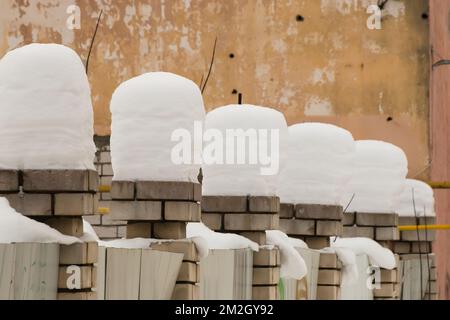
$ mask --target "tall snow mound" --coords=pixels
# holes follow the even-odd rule
[[[421,216],[428,216],[432,217],[436,215],[435,211],[434,202],[434,193],[432,188],[427,184],[421,181],[411,179],[407,179],[405,188],[401,194],[397,203],[395,207],[395,212],[402,216],[410,217]]]
[[[395,209],[394,207],[405,185],[408,168],[408,162],[405,153],[398,147],[389,143],[378,141],[366,140],[368,141],[357,141],[352,176],[347,188],[345,196],[346,202],[350,202],[350,199],[354,196],[346,212],[388,213],[393,213]]]
[[[205,122],[205,140],[211,139],[211,141],[206,141],[203,153],[204,160],[203,167],[203,195],[254,195],[258,196],[271,195],[277,195],[279,173],[286,160],[286,151],[288,140],[288,133],[286,121],[282,113],[270,108],[250,105],[229,105],[213,110],[207,114]],[[223,146],[218,150],[213,150],[213,141],[223,140]],[[243,133],[240,140],[233,134],[238,134]],[[218,159],[218,161],[211,161],[211,159]]]
[[[138,180],[169,181],[187,181],[196,182],[200,168],[200,163],[195,163],[193,155],[196,151],[201,156],[201,145],[194,143],[194,129],[196,121],[203,123],[205,114],[202,96],[198,86],[190,80],[174,74],[162,72],[145,73],[121,84],[113,94],[110,107],[112,115],[111,154],[115,180],[133,181]],[[172,141],[172,136],[176,129],[183,129],[188,130],[191,138],[190,150],[192,154],[190,163],[176,164],[171,156],[173,148],[177,145],[179,141]]]
[[[333,125],[320,123],[303,123],[289,127],[289,144],[287,165],[281,173],[280,180],[279,194],[281,203],[338,205],[342,204],[342,194],[350,178],[355,148],[355,144],[352,134],[348,131]]]
[[[17,212],[12,208],[11,208],[7,199],[0,197],[0,243],[29,243],[33,242],[40,243],[58,243],[67,245],[80,242],[76,237],[66,236],[44,224],[26,217]]]
[[[31,44],[9,52],[0,61],[0,168],[13,169],[94,169],[95,146],[93,140],[93,111],[89,83],[82,63],[78,55],[70,48],[55,44]]]

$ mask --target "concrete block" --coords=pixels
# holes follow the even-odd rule
[[[122,226],[127,224],[127,221],[125,220],[116,220],[112,218],[111,214],[103,214],[101,217],[101,224],[105,226],[118,226],[122,225]]]
[[[195,222],[199,222],[201,219],[201,208],[200,204],[196,202],[176,201],[165,201],[164,204],[165,209],[164,210],[164,219],[168,221],[176,221]]]
[[[201,203],[202,208],[202,212],[221,213],[243,213],[247,212],[247,196],[203,196]]]
[[[307,204],[297,204],[295,207],[295,214],[296,218],[305,219],[331,220],[336,220],[341,221],[343,218],[343,208],[340,206],[329,205]]]
[[[223,219],[223,214],[215,213],[202,213],[201,218],[202,222],[210,229],[216,231],[222,231],[223,225],[222,223]]]
[[[103,164],[102,167],[102,176],[112,176],[114,175],[112,165],[110,164]]]
[[[111,153],[108,151],[102,151],[101,153],[100,151],[99,158],[99,162],[104,163],[111,163]]]
[[[22,194],[16,193],[12,194],[0,195],[0,197],[5,197],[9,202],[11,207],[15,209],[18,212],[26,216],[52,216],[52,196],[49,194],[34,194],[24,193]]]
[[[85,220],[89,223],[94,226],[96,225],[100,225],[101,223],[102,216],[100,215],[93,215],[91,216],[87,216],[83,219]]]
[[[23,170],[23,190],[26,192],[30,191],[35,192],[45,192],[49,191],[56,192],[96,192],[98,189],[98,172],[91,170]]]
[[[279,298],[279,294],[278,287],[275,285],[271,286],[253,286],[252,291],[252,300],[278,300]]]
[[[373,239],[375,239],[375,228],[371,227],[367,227],[349,226],[344,226],[343,229],[343,237],[347,238],[362,237]]]
[[[383,241],[396,240],[400,240],[400,235],[399,231],[397,227],[376,227],[375,230],[375,240]]]
[[[200,289],[198,285],[196,285],[188,283],[177,283],[174,288],[172,296],[172,300],[199,300],[200,298]]]
[[[395,253],[400,254],[406,254],[411,253],[411,243],[409,242],[405,242],[396,241],[393,243],[393,247],[392,251]]]
[[[153,237],[157,239],[182,239],[186,238],[186,222],[156,222],[155,224],[154,222]]]
[[[1,170],[0,168],[0,193],[5,192],[18,192],[19,190],[19,174],[17,170]]]
[[[399,287],[399,285],[394,283],[381,283],[381,288],[377,289],[374,289],[373,292],[374,297],[379,298],[394,298],[399,297],[400,292]]]
[[[100,184],[104,186],[111,186],[112,184],[112,178],[114,177],[110,176],[103,176],[101,177],[100,178]]]
[[[281,264],[281,255],[279,250],[277,249],[271,249],[263,247],[261,247],[258,252],[253,252],[253,264],[254,266],[265,267],[273,267],[280,266]]]
[[[202,187],[198,184],[189,182],[181,182],[159,181],[137,181],[136,184],[136,198],[140,200],[176,200],[199,201],[201,200],[198,189]]]
[[[279,228],[279,216],[276,214],[243,214],[238,213],[234,214],[224,214],[224,229],[228,231],[257,231],[274,230]]]
[[[117,234],[118,227],[116,226],[104,226],[100,225],[102,226],[93,226],[94,229],[99,238],[103,240],[117,239],[118,237],[118,232]]]
[[[417,231],[401,231],[400,233],[400,237],[402,241],[431,241],[431,242],[436,240],[436,231],[434,230],[421,230]]]
[[[195,243],[189,240],[180,240],[178,241],[171,241],[155,242],[150,245],[151,249],[166,252],[177,253],[184,254],[183,261],[198,262],[199,258]]]
[[[149,221],[162,221],[162,203],[159,201],[112,201],[109,214],[112,220],[116,220]]]
[[[319,300],[325,301],[330,300],[340,300],[340,288],[337,286],[328,286],[318,285],[317,288],[316,299]]]
[[[94,266],[78,266],[79,273],[75,271],[70,268],[72,266],[63,266],[59,268],[58,281],[58,289],[64,289],[73,290],[88,289],[93,287],[93,272]],[[78,285],[74,280],[77,275],[81,276],[80,277],[79,287],[75,287]]]
[[[380,279],[382,283],[397,283],[398,279],[398,270],[396,269],[390,270],[384,269],[380,269],[380,275],[381,279]]]
[[[411,242],[411,253],[415,254],[419,254],[432,253],[432,243],[430,242]]]
[[[98,244],[95,242],[86,242],[84,243],[77,243],[70,245],[60,245],[60,254],[59,261],[60,265],[78,265],[93,264],[97,262],[98,258]]]
[[[181,266],[177,280],[177,282],[185,282],[194,283],[199,283],[199,279],[200,275],[199,268],[198,264],[193,262],[183,262]]]
[[[280,206],[280,213],[279,211],[280,218],[284,218],[287,219],[293,218],[295,213],[295,205],[291,204],[289,204],[281,203]]]
[[[149,222],[131,222],[126,225],[126,238],[129,239],[139,238],[143,238],[147,239],[152,238],[152,224]]]
[[[340,270],[320,269],[318,275],[318,285],[327,285],[340,286],[341,282],[341,272]]]
[[[279,197],[267,196],[249,196],[248,200],[249,208],[249,212],[264,213],[278,213],[280,210],[280,201]]]
[[[253,285],[277,285],[280,279],[280,268],[278,267],[265,267],[259,268],[261,267],[257,267],[253,268]]]
[[[288,219],[280,219],[279,223],[279,227],[281,231],[282,231],[288,235],[315,235],[315,220],[310,220]]]
[[[330,246],[330,239],[329,237],[317,236],[308,236],[303,239],[306,243],[310,249],[312,249],[319,250]]]
[[[55,194],[54,199],[54,215],[71,216],[75,216],[92,215],[98,212],[94,207],[98,207],[98,199],[96,205],[95,198],[93,194],[85,193],[61,193],[59,194]]]
[[[319,236],[341,236],[343,232],[343,228],[342,223],[341,221],[335,221],[317,220],[316,223],[316,232],[315,234]]]
[[[356,215],[356,224],[359,226],[368,226],[387,227],[398,226],[399,218],[397,214],[392,213],[386,213],[381,214],[375,213],[361,213],[357,212]]]
[[[57,296],[57,300],[78,300],[82,301],[87,300],[98,300],[97,293],[92,291],[82,291],[72,292],[68,291],[70,292],[58,292]]]
[[[266,245],[267,243],[266,235],[265,231],[247,231],[243,232],[239,232],[240,235],[260,245]]]
[[[345,212],[347,213],[343,213],[343,221],[342,219],[343,226],[352,226],[356,225],[356,214],[353,212]]]
[[[403,216],[399,217],[399,225],[402,226],[406,226],[425,225],[432,225],[436,224],[436,218],[434,217],[418,217],[418,219],[415,217],[406,217]]]
[[[319,263],[319,267],[323,269],[341,269],[342,265],[338,257],[335,253],[325,253],[321,252],[320,254]]]
[[[134,200],[135,198],[135,183],[131,181],[112,181],[110,195],[112,199],[117,200]]]
[[[42,221],[49,226],[54,229],[65,235],[79,237],[83,236],[83,221],[82,217],[51,217],[53,218],[46,219]]]
[[[98,193],[100,197],[100,200],[104,201],[108,201],[112,200],[111,194],[108,192],[101,192],[103,193]]]

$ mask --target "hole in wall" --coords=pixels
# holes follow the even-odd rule
[[[233,89],[232,92],[233,95],[237,94],[239,92],[235,89]]]
[[[229,56],[230,59],[233,59],[235,57],[234,53],[230,53]]]
[[[306,19],[301,15],[299,13],[296,17],[296,21],[301,22],[302,22]]]
[[[389,117],[385,120],[388,122],[389,122],[393,121],[393,117]]]
[[[423,18],[421,19],[427,20],[429,17],[428,13],[423,13],[421,17]]]

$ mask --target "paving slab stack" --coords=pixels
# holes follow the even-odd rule
[[[96,171],[90,170],[0,170],[0,196],[7,198],[13,208],[18,212],[33,219],[46,224],[65,235],[79,237],[83,236],[83,216],[92,216],[97,212],[98,204],[98,197],[97,192],[99,179]],[[58,288],[58,299],[74,299],[79,300],[96,299],[96,295],[91,288],[95,288],[95,264],[97,260],[97,243],[83,243],[66,246],[60,245],[60,264]],[[73,273],[74,268],[79,268],[81,276],[81,288],[68,287],[67,276]]]
[[[330,236],[341,236],[343,229],[342,223],[343,215],[343,210],[342,206],[310,204],[280,204],[280,230],[284,232],[291,237],[298,238],[306,242],[309,248],[314,249],[322,249],[330,246]]]
[[[340,300],[341,272],[342,264],[338,257],[335,253],[320,252],[319,268],[317,285],[317,289],[316,300]]]

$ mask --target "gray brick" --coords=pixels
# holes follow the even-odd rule
[[[147,239],[152,237],[152,232],[151,234],[152,227],[151,223],[147,222],[134,222],[126,225],[126,237],[127,239],[140,238],[145,238]]]
[[[261,268],[255,267],[257,268],[253,268],[253,280],[252,284],[255,285],[277,285],[280,279],[280,268],[278,267],[272,267],[266,268],[268,267]]]
[[[116,226],[93,226],[93,227],[97,234],[100,239],[114,239],[118,237],[118,235],[117,231],[118,227]]]
[[[15,209],[18,212],[26,216],[52,216],[52,200],[50,194],[30,194],[26,193],[24,194],[12,194],[0,195],[0,197],[5,197],[9,202],[11,207]]]
[[[110,164],[103,164],[102,167],[102,176],[112,176],[114,175],[112,165]]]
[[[96,171],[88,170],[23,170],[23,187],[24,191],[43,192],[51,191],[56,192],[76,192],[97,191],[98,187],[98,174]]]
[[[222,231],[222,218],[223,214],[215,213],[202,213],[201,218],[202,222],[209,228],[212,230],[217,231]]]
[[[258,252],[254,252],[253,255],[253,265],[256,266],[265,267],[269,267],[280,266],[281,264],[281,256],[280,252],[281,251],[276,248],[274,249],[261,247]]]
[[[126,225],[126,221],[124,220],[116,220],[112,218],[111,214],[105,214],[101,216],[101,224],[107,226],[113,226]]]
[[[100,178],[100,184],[103,186],[111,186],[112,184],[112,178],[114,177],[110,176],[103,176],[101,177]]]
[[[162,220],[162,205],[160,201],[111,201],[110,214],[111,219],[116,220],[123,220],[146,221],[158,221]]]
[[[174,201],[165,201],[164,204],[165,207],[164,212],[164,216],[165,220],[170,221],[178,221],[195,222],[199,222],[201,219],[201,209],[200,204],[196,202]]]
[[[233,214],[224,214],[224,226],[225,230],[230,231],[258,231],[271,230],[278,229],[279,225],[279,216],[275,214],[242,214],[237,213]]]
[[[156,222],[153,226],[153,237],[157,239],[186,239],[186,222]]]
[[[83,219],[80,217],[52,217],[41,222],[43,222],[52,228],[56,230],[65,235],[77,237],[81,237],[83,234]]]
[[[100,154],[99,159],[101,163],[111,163],[111,153],[107,151],[104,151],[100,152]]]
[[[434,230],[419,230],[418,232],[416,231],[401,231],[400,235],[402,241],[435,241],[436,239],[436,231]]]
[[[318,275],[318,279],[317,284],[320,285],[329,285],[340,286],[341,280],[341,272],[340,270],[320,269]]]
[[[92,225],[100,225],[101,223],[101,215],[91,215],[93,216],[88,216],[84,217],[84,221],[85,220]]]
[[[327,205],[307,204],[297,204],[295,208],[295,217],[302,219],[307,219],[330,220],[337,220],[341,221],[343,218],[343,208],[340,206]]]
[[[355,213],[349,213],[347,212],[343,214],[343,221],[342,219],[343,226],[354,226],[356,223],[356,217]]]
[[[135,183],[131,181],[112,181],[111,189],[110,194],[111,198],[117,200],[134,200],[135,198]]]
[[[280,210],[280,201],[278,197],[264,196],[251,196],[248,198],[249,208],[250,213],[251,212],[262,213],[278,213]]]
[[[385,227],[398,226],[398,215],[396,214],[389,214],[391,213],[386,214],[370,213],[357,213],[356,216],[356,222],[358,226],[370,226]]]
[[[122,226],[118,226],[118,238],[126,238],[127,234],[127,229],[126,225]]]
[[[103,193],[99,193],[100,197],[101,200],[104,201],[108,201],[112,200],[111,194],[108,192],[101,192]]]
[[[240,235],[260,245],[265,245],[267,244],[266,233],[265,231],[247,231],[243,232],[239,232]]]
[[[317,286],[316,300],[320,300],[324,301],[339,300],[340,298],[340,288],[337,286],[325,286],[319,285],[321,286]]]
[[[349,238],[362,237],[366,238],[375,239],[375,228],[371,227],[363,227],[353,226],[349,227],[345,226],[343,228],[343,237]]]
[[[184,261],[198,262],[199,260],[197,249],[194,243],[190,240],[182,239],[184,240],[165,242],[155,242],[150,245],[151,249],[166,252],[179,253],[184,255],[183,260]]]
[[[18,171],[14,170],[0,170],[0,192],[14,192],[19,191],[19,184]]]
[[[285,219],[293,218],[294,216],[295,205],[291,204],[289,204],[281,203],[280,206],[280,213],[279,211],[280,218],[287,218]]]
[[[310,249],[312,249],[319,250],[330,246],[330,239],[329,237],[317,236],[307,236],[302,240],[304,240]]]
[[[339,221],[333,221],[317,220],[316,223],[316,235],[323,236],[341,236],[343,231],[342,223]]]
[[[392,251],[397,254],[406,254],[411,253],[411,243],[409,242],[405,242],[395,241],[393,244],[393,246]]]
[[[247,196],[203,196],[201,203],[203,212],[222,213],[242,213],[247,212]]]
[[[375,228],[375,240],[383,241],[394,240],[399,240],[400,238],[400,234],[398,228],[394,227],[379,227]]]
[[[288,219],[280,219],[280,230],[289,235],[315,235],[315,222],[314,220],[310,220]]]
[[[93,264],[98,261],[98,242],[92,242],[86,243],[77,243],[70,245],[60,245],[60,256],[59,254],[60,262],[59,260],[60,265],[76,265]],[[97,227],[93,228],[96,229]]]
[[[201,192],[198,191],[201,189],[201,185],[197,183],[185,182],[156,181],[155,181],[137,181],[136,184],[136,198],[140,200],[176,200],[201,201]]]
[[[322,252],[320,253],[319,264],[319,268],[324,269],[341,269],[342,265],[342,264],[335,253],[330,253]]]
[[[64,216],[75,216],[92,215],[97,212],[96,208],[98,207],[98,200],[95,200],[94,194],[89,194],[85,193],[81,194],[63,193],[59,194],[55,194],[54,199],[55,206],[54,209],[54,214]]]
[[[432,246],[430,242],[411,242],[411,253],[416,254],[420,254],[431,253],[432,251]]]

